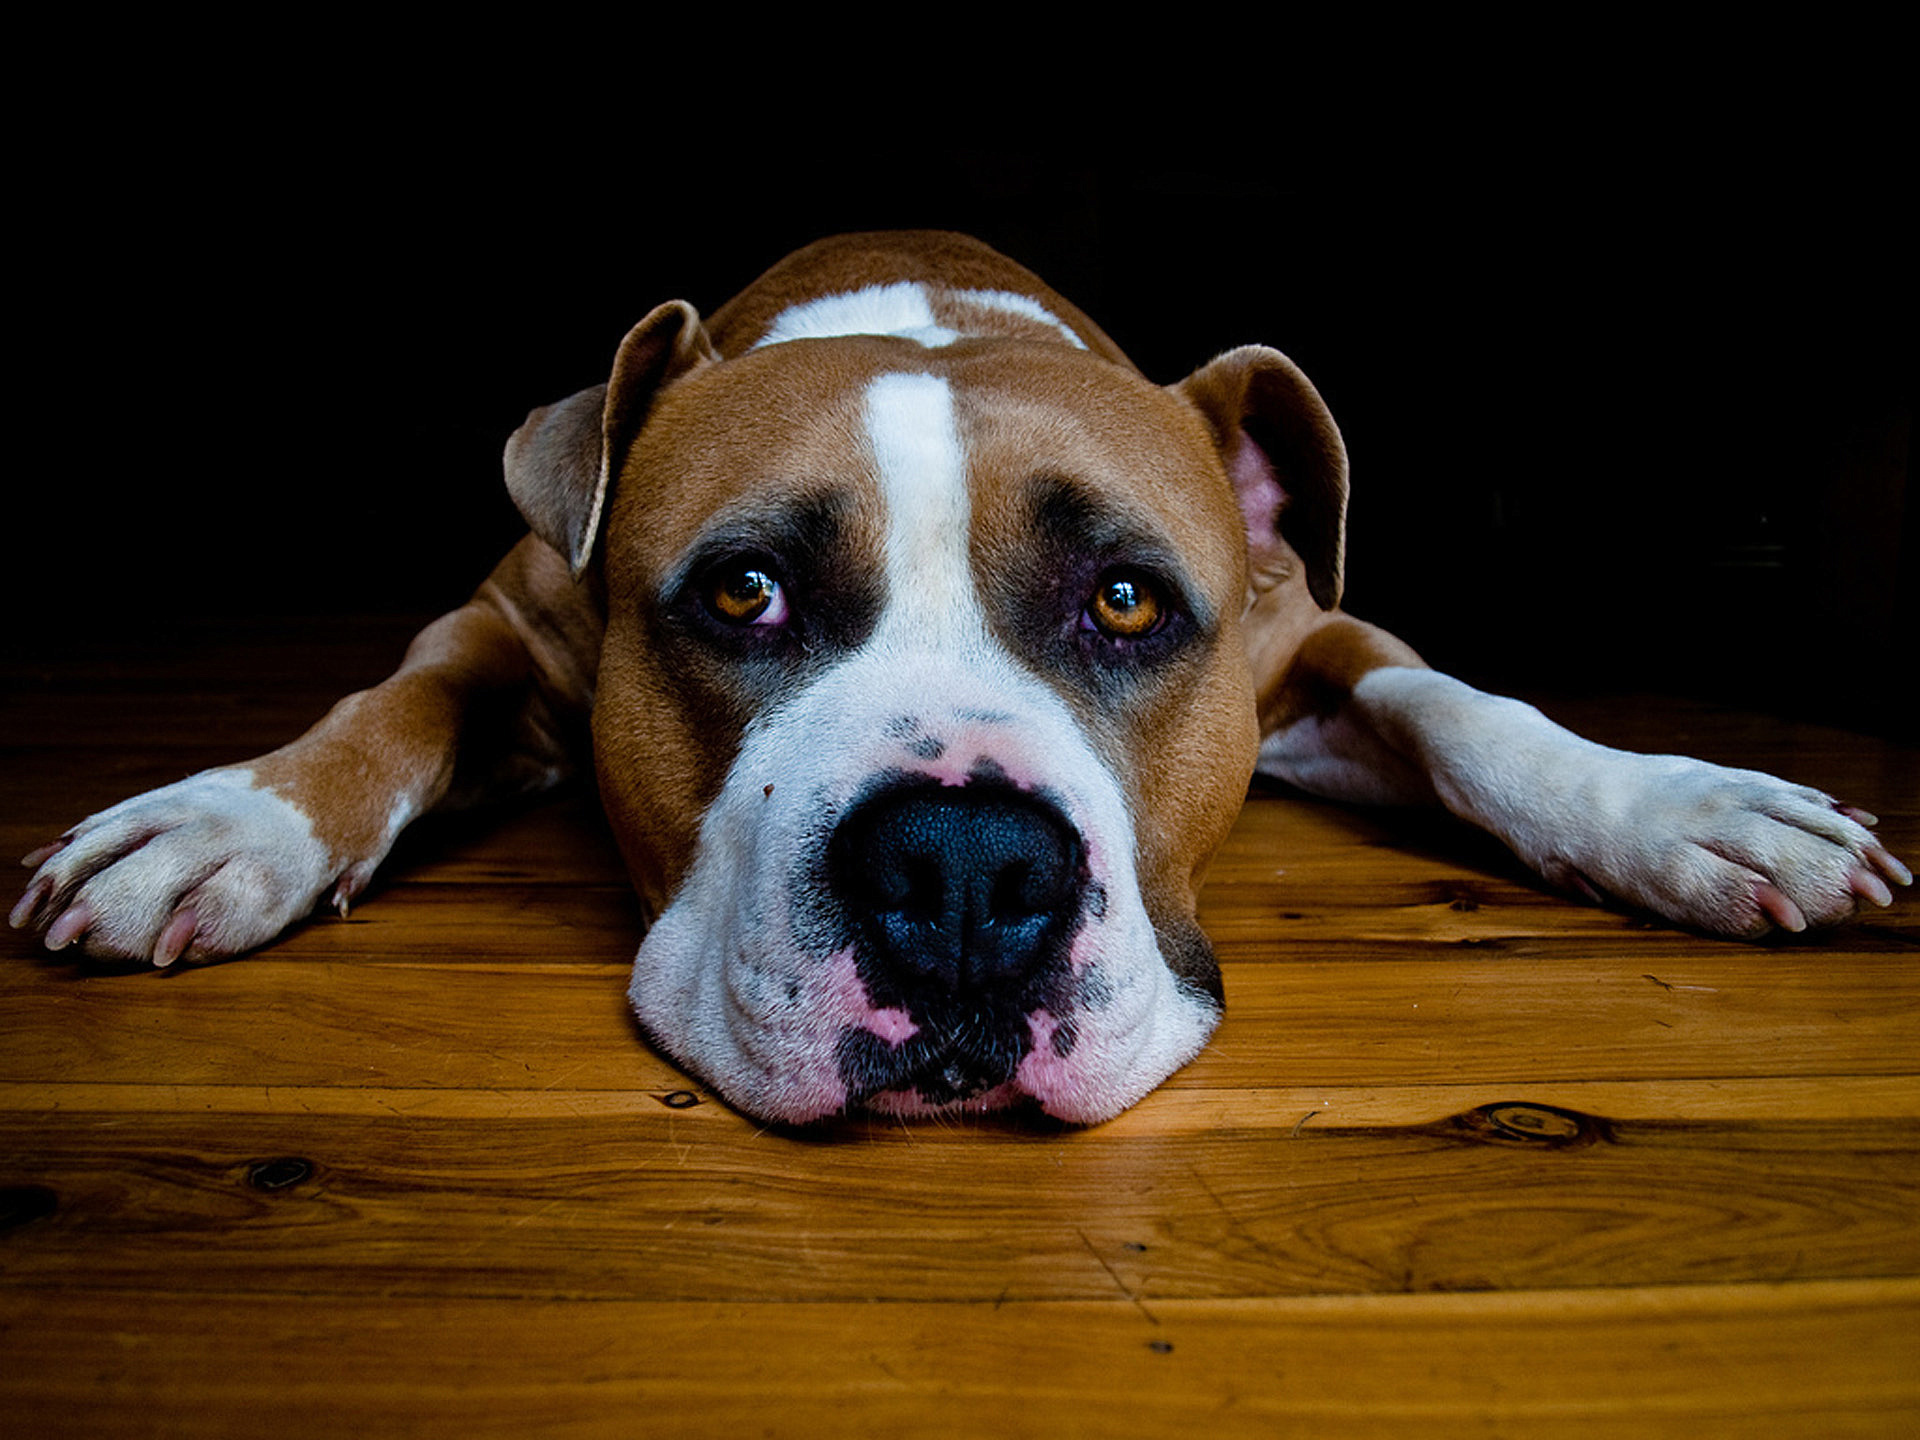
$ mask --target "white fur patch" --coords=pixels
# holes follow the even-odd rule
[[[866,422],[887,516],[886,563],[889,603],[883,623],[932,627],[985,636],[967,558],[971,511],[964,449],[956,426],[951,389],[945,380],[931,375],[891,374],[871,382],[866,397]]]
[[[799,340],[858,335],[899,336],[932,348],[951,344],[959,334],[937,323],[924,288],[915,282],[903,282],[815,299],[785,310],[753,348],[757,348]]]
[[[1424,771],[1433,792],[1450,811],[1496,834],[1535,869],[1570,888],[1595,889],[1680,922],[1724,934],[1752,934],[1785,915],[1788,928],[1835,922],[1854,912],[1856,876],[1869,872],[1873,835],[1820,792],[1755,771],[1733,769],[1682,756],[1641,754],[1605,747],[1573,734],[1521,701],[1485,694],[1452,677],[1413,667],[1382,667],[1363,676],[1352,692],[1353,706],[1371,730]],[[1775,890],[1792,906],[1771,901]]]
[[[92,917],[85,934],[89,952],[132,958],[150,958],[163,928],[179,908],[190,907],[199,915],[201,944],[212,953],[234,953],[263,943],[312,910],[319,895],[334,879],[338,870],[306,813],[271,790],[257,786],[248,769],[211,770],[129,799],[76,825],[70,842],[46,861],[33,883],[49,877],[60,894],[77,886],[69,908],[85,907]]]
[[[1031,297],[1017,292],[999,291],[967,290],[956,293],[955,298],[968,303],[1000,311],[1048,326],[1058,331],[1065,340],[1076,348],[1087,349],[1085,342],[1064,322]]]
[[[754,344],[755,349],[793,341],[861,335],[888,336],[907,339],[928,348],[942,348],[956,342],[967,333],[938,319],[926,288],[917,282],[899,282],[815,299],[789,308],[777,317],[765,335]],[[1070,327],[1033,298],[1010,290],[963,290],[948,293],[954,303],[1002,313],[1048,327],[1077,349],[1086,349],[1085,343]]]

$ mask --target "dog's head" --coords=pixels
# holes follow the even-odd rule
[[[864,334],[803,337],[719,359],[692,309],[676,301],[628,335],[609,385],[533,415],[508,448],[509,483],[534,528],[581,570],[601,566],[608,615],[592,726],[602,795],[637,886],[656,917],[636,959],[631,1000],[654,1040],[744,1112],[799,1123],[862,1107],[912,1114],[1030,1102],[1069,1122],[1105,1119],[1133,1103],[1200,1050],[1222,1011],[1219,967],[1195,917],[1199,881],[1243,801],[1259,738],[1241,624],[1248,605],[1286,591],[1329,606],[1337,589],[1344,462],[1326,410],[1290,363],[1270,350],[1235,351],[1170,390],[1078,347],[1022,339],[925,341]]]

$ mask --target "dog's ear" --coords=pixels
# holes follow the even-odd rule
[[[1222,459],[1238,495],[1248,531],[1250,564],[1256,590],[1270,588],[1285,573],[1288,547],[1304,565],[1309,593],[1324,610],[1338,606],[1343,580],[1345,515],[1348,491],[1346,450],[1329,409],[1302,371],[1284,355],[1267,347],[1249,346],[1226,353],[1173,387],[1206,416]]]
[[[504,460],[508,490],[532,530],[565,557],[576,579],[585,571],[593,553],[611,481],[661,389],[683,375],[718,358],[695,309],[682,300],[659,305],[628,332],[618,351],[610,381],[533,411],[507,442]]]

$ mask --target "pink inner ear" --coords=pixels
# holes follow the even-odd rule
[[[1287,497],[1266,454],[1245,432],[1237,429],[1226,458],[1226,468],[1237,494],[1248,538],[1250,559],[1256,571],[1276,559],[1282,547],[1278,527],[1278,519]]]

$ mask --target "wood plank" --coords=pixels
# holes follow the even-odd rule
[[[54,1083],[0,1084],[0,1113],[34,1117],[163,1114],[392,1116],[485,1119],[631,1117],[668,1104],[683,1122],[754,1127],[694,1087],[684,1089],[524,1087],[465,1088],[64,1081]],[[1920,1072],[1899,1075],[1532,1083],[1525,1088],[1526,1102],[1618,1120],[1673,1120],[1707,1122],[1904,1120],[1920,1117]],[[1241,1090],[1186,1087],[1177,1079],[1097,1130],[1104,1135],[1162,1135],[1214,1129],[1294,1131],[1330,1122],[1344,1129],[1432,1124],[1474,1109],[1516,1101],[1515,1093],[1495,1083],[1389,1086],[1272,1086]],[[842,1122],[832,1133],[868,1143],[918,1144],[919,1129],[877,1118]]]
[[[1511,1102],[1428,1124],[1143,1134],[1022,1130],[1010,1124],[898,1129],[896,1143],[872,1143],[872,1127],[800,1137],[687,1119],[664,1102],[623,1115],[457,1118],[162,1113],[0,1116],[0,1153],[21,1207],[54,1207],[7,1237],[6,1285],[762,1300],[1140,1298],[1485,1290],[1920,1274],[1920,1230],[1912,1224],[1912,1184],[1920,1169],[1920,1119],[1728,1122],[1624,1121]],[[286,1156],[309,1167],[298,1183],[262,1189],[251,1167]]]
[[[663,1085],[670,1069],[643,1046],[625,1005],[626,959],[633,939],[624,891],[594,896],[501,886],[479,903],[441,887],[362,925],[323,921],[263,956],[175,973],[100,973],[56,961],[0,966],[0,1024],[7,1036],[7,1079],[50,1083],[76,1076],[123,1083],[608,1088]],[[1627,952],[1604,962],[1575,952],[1489,959],[1471,949],[1452,961],[1393,958],[1376,942],[1381,958],[1229,964],[1229,1013],[1210,1046],[1176,1081],[1195,1088],[1477,1082],[1511,1085],[1604,1080],[1909,1073],[1920,1050],[1920,972],[1902,952],[1851,954],[1843,965],[1823,951],[1696,951],[1693,961]]]
[[[182,1437],[547,1436],[581,1440],[663,1432],[690,1438],[759,1435],[1074,1437],[1207,1437],[1546,1436],[1617,1440],[1736,1435],[1743,1440],[1842,1440],[1911,1434],[1920,1416],[1920,1283],[1883,1281],[1488,1295],[1159,1302],[1149,1313],[1128,1302],[768,1305],[226,1295],[199,1297],[111,1291],[57,1297],[0,1290],[0,1324],[14,1425],[32,1436],[161,1435]]]

